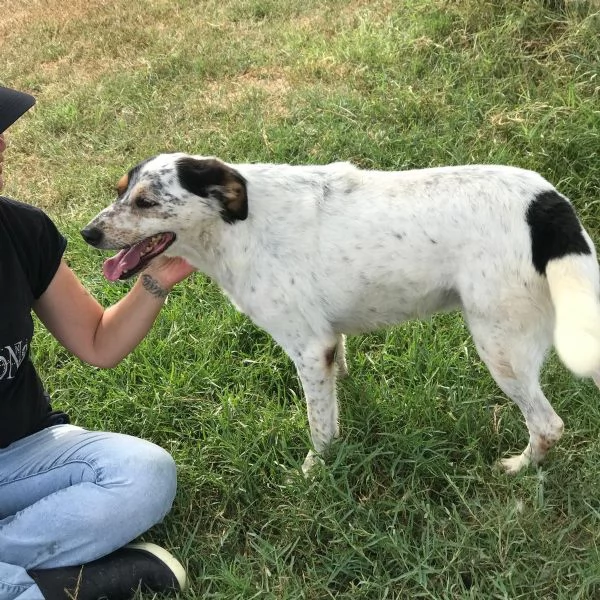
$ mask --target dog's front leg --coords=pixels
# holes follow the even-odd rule
[[[290,353],[295,364],[302,383],[307,405],[308,418],[313,446],[313,450],[309,452],[301,468],[306,476],[312,467],[320,460],[320,456],[326,449],[328,445],[339,433],[338,424],[338,410],[336,394],[336,352],[338,341],[334,336],[328,339],[315,341],[294,352]]]

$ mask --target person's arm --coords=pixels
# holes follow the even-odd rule
[[[95,300],[63,260],[54,277],[46,290],[34,304],[34,310],[46,327],[62,345],[83,361],[98,367],[109,368],[117,364],[139,344],[151,327],[163,304],[167,294],[174,285],[195,270],[184,260],[179,258],[157,258],[140,276],[133,287],[117,304],[105,309]]]

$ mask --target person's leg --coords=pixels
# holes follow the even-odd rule
[[[170,509],[176,491],[176,471],[174,461],[166,451],[146,441],[126,435],[87,431],[71,425],[58,425],[25,438],[0,451],[0,553],[5,580],[11,580],[6,571],[12,564],[14,580],[23,580],[23,570],[44,569],[87,563],[106,555],[123,546],[161,520]]]
[[[25,569],[21,567],[0,562],[0,600],[44,600],[42,593],[37,585]]]

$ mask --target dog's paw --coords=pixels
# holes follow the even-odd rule
[[[499,460],[497,464],[500,469],[509,475],[514,475],[523,469],[529,466],[530,462],[531,462],[529,456],[525,453],[522,454],[506,458]]]
[[[302,471],[305,477],[309,477],[311,475],[311,471],[317,466],[323,466],[324,462],[322,458],[316,453],[312,450],[310,450],[307,455],[302,466]]]

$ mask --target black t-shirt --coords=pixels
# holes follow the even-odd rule
[[[66,246],[66,241],[46,214],[35,207],[0,196],[0,448],[54,423],[69,421],[64,414],[52,412],[48,397],[30,359],[30,348],[34,327],[31,311],[32,305],[44,292],[56,273]]]

